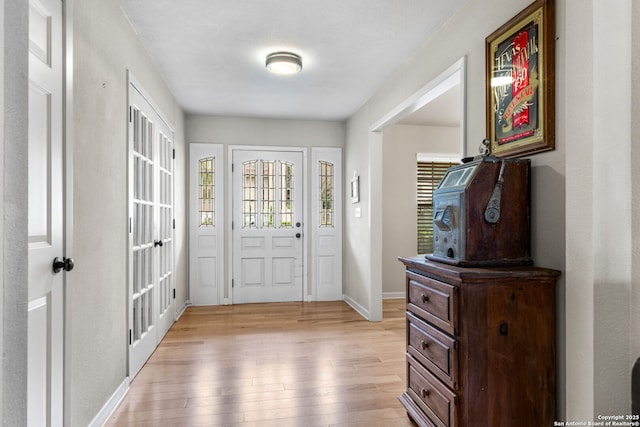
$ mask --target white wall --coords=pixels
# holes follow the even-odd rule
[[[188,115],[186,122],[186,140],[190,143],[206,142],[213,143],[221,143],[225,145],[255,145],[309,147],[342,147],[344,143],[344,122],[333,121],[285,120],[223,117],[193,115]]]
[[[0,240],[2,255],[0,266],[1,283],[0,288],[0,355],[0,418],[5,426],[26,425],[27,411],[26,403],[27,349],[27,217],[27,132],[28,128],[27,87],[27,54],[28,4],[26,0],[0,0],[0,101],[0,216]]]
[[[638,214],[632,210],[631,158],[633,145],[631,135],[631,104],[639,99],[637,90],[632,92],[631,62],[638,59],[638,49],[632,49],[632,8],[637,9],[637,2],[622,0],[613,7],[598,1],[585,3],[573,0],[566,0],[566,155],[567,259],[566,275],[567,417],[573,418],[606,413],[630,413],[630,379],[632,347],[638,348],[638,336],[631,333],[638,327],[631,328],[631,313],[637,312],[637,284],[632,284],[632,265],[638,265],[637,253],[632,250],[632,216]]]
[[[370,208],[373,191],[377,191],[376,187],[372,185],[372,173],[370,166],[372,155],[368,129],[373,120],[365,114],[355,114],[347,123],[344,169],[346,183],[355,173],[359,176],[360,194],[360,202],[355,204],[349,202],[345,203],[344,213],[343,260],[343,287],[345,295],[352,303],[360,306],[363,311],[368,312],[375,309],[370,303],[372,296],[372,270],[379,266],[381,275],[381,266],[372,263],[372,239],[377,239],[371,229],[371,221]],[[360,209],[360,217],[355,216],[356,209]],[[375,231],[381,234],[381,229]],[[381,174],[381,170],[376,172]]]
[[[0,170],[0,211],[2,214],[2,220],[0,220],[0,244],[5,248],[4,231],[4,165],[5,161],[4,154],[4,147],[5,137],[4,133],[5,109],[5,99],[4,94],[5,76],[4,69],[6,44],[5,46],[5,31],[0,31],[0,80],[2,83],[0,86],[0,156],[2,167]],[[0,419],[3,419],[4,407],[4,383],[5,369],[4,362],[0,367],[0,383],[3,387],[0,387]],[[4,298],[5,278],[4,274],[5,268],[4,256],[0,262],[0,274],[2,277],[0,288],[0,307],[2,307],[2,313],[4,313]],[[4,25],[5,9],[5,0],[0,0],[0,20],[3,24],[3,29],[7,27]],[[0,354],[3,354],[5,337],[3,332],[0,336]],[[4,331],[4,316],[0,316],[0,331]]]
[[[176,196],[176,256],[175,284],[178,297],[176,302],[179,307],[186,297],[187,251],[186,241],[185,192],[179,189],[185,188],[184,116],[182,112],[128,23],[116,0],[85,0],[74,2],[74,133],[74,239],[73,243],[75,264],[68,301],[67,318],[69,322],[70,344],[67,353],[70,375],[67,423],[74,426],[86,426],[127,376],[127,256],[128,252],[127,135],[127,69],[132,72],[175,129],[175,144],[177,155],[175,174]]]
[[[400,256],[410,256],[417,254],[417,174],[416,153],[441,154],[456,154],[460,159],[460,129],[456,127],[442,127],[407,125],[398,124],[383,130],[383,169],[382,174],[383,184],[382,191],[383,195],[382,260],[382,291],[385,296],[395,296],[405,292],[405,283],[403,279],[404,265],[396,259]]]
[[[192,115],[186,117],[186,142],[191,143],[218,143],[224,145],[224,159],[228,158],[228,146],[233,145],[293,147],[305,147],[309,149],[307,153],[310,157],[310,147],[343,147],[345,138],[344,122],[331,121],[285,120],[223,117]],[[224,298],[229,297],[226,286],[229,276],[228,265],[230,244],[228,238],[225,244],[225,289]],[[228,185],[225,184],[224,206],[231,202],[231,197],[228,193]],[[230,229],[231,220],[226,214],[225,221],[225,229]],[[308,198],[311,193],[310,180],[306,184],[306,194]],[[307,238],[305,250],[309,253],[311,241]],[[313,271],[310,265],[307,271]],[[228,176],[224,181],[228,183]],[[229,211],[225,207],[225,214]]]
[[[629,61],[637,61],[638,35],[631,46],[631,15],[638,25],[638,7],[630,0],[622,0],[613,7],[601,1],[556,0],[557,19],[556,62],[556,151],[532,156],[532,256],[538,265],[559,269],[564,273],[557,286],[558,376],[558,410],[560,419],[593,420],[600,414],[629,412],[629,378],[631,363],[638,355],[638,284],[639,271],[630,267],[638,264],[638,246],[630,238],[638,235],[637,217],[638,189],[632,195],[630,159],[639,157],[631,141],[640,134],[637,124],[630,125],[631,98],[638,100],[637,72],[632,84]],[[370,126],[461,57],[467,56],[467,151],[472,154],[485,134],[484,38],[530,3],[526,0],[477,0],[468,2],[390,78],[348,123],[345,167],[347,171],[375,161],[377,137],[370,134]],[[346,224],[345,265],[362,266],[362,271],[374,271],[367,266],[377,263],[367,245],[382,230],[367,228],[365,224],[376,223],[374,211],[362,210],[367,217]],[[370,300],[369,290],[376,278],[366,274],[350,276],[346,289],[350,296],[366,307]],[[364,168],[362,179],[368,192],[377,190],[366,185],[378,171]]]
[[[631,167],[631,188],[632,192],[631,197],[632,227],[631,233],[632,249],[631,291],[630,306],[631,317],[630,322],[630,364],[634,363],[640,357],[640,261],[640,215],[640,167]],[[631,117],[640,117],[640,70],[640,55],[634,54],[632,58],[632,93]],[[640,120],[631,120],[631,165],[640,165],[640,144],[636,143],[640,140]],[[640,7],[632,5],[632,52],[640,52]]]

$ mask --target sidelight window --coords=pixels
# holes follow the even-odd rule
[[[319,191],[320,201],[319,205],[320,209],[319,213],[320,217],[319,223],[320,227],[334,227],[334,221],[333,217],[334,213],[334,166],[331,162],[321,161],[319,163],[319,178],[320,186]]]
[[[209,157],[199,160],[199,227],[215,227],[215,157]]]

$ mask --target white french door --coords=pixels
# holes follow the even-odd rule
[[[27,402],[29,426],[63,426],[64,292],[64,272],[73,269],[72,260],[64,258],[63,155],[63,65],[62,1],[58,0],[29,0],[29,80],[28,197],[28,301]]]
[[[174,215],[173,211],[174,189],[173,164],[174,166],[173,132],[164,121],[160,120],[158,124],[156,138],[157,148],[155,158],[157,174],[155,213],[156,240],[154,242],[156,259],[155,266],[157,273],[158,295],[157,305],[158,323],[158,344],[175,320],[173,272],[174,268]]]
[[[223,149],[221,144],[207,144],[193,143],[189,145],[190,154],[189,173],[189,186],[190,190],[189,213],[190,232],[189,247],[190,255],[189,298],[192,305],[219,305],[223,299],[223,276],[224,231],[223,200],[224,183],[223,162]]]
[[[144,364],[174,321],[173,269],[174,264],[173,249],[173,132],[136,85],[131,82],[129,90],[129,208],[129,375],[132,379]]]
[[[303,301],[303,226],[304,186],[303,153],[299,151],[259,151],[235,149],[232,153],[232,200],[233,263],[232,284],[232,302],[237,303]]]

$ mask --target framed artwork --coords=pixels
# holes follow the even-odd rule
[[[527,8],[486,38],[486,124],[491,153],[498,157],[522,156],[555,149],[555,25],[553,0],[536,0]]]

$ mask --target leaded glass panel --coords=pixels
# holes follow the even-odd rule
[[[242,186],[242,196],[243,228],[258,228],[257,220],[258,192],[257,160],[244,162],[242,171],[243,177]]]
[[[204,227],[214,227],[215,225],[215,157],[210,157],[208,158],[200,159],[199,164],[199,226]]]
[[[293,198],[294,186],[294,172],[292,163],[273,160],[251,160],[243,163],[242,174],[242,194],[243,228],[260,228],[264,229],[287,228],[293,227],[294,217],[294,202]]]
[[[331,162],[321,161],[319,163],[319,175],[320,189],[319,193],[320,197],[320,210],[319,214],[321,218],[319,223],[321,227],[334,227],[334,166]]]
[[[276,192],[276,176],[275,161],[261,161],[262,167],[262,183],[261,192],[262,196],[261,203],[261,228],[275,228],[275,212],[276,202],[275,198]]]
[[[279,211],[280,215],[280,228],[289,228],[293,227],[293,208],[294,202],[293,197],[294,191],[293,164],[286,162],[280,162],[280,172],[279,176],[280,180],[280,207]]]

